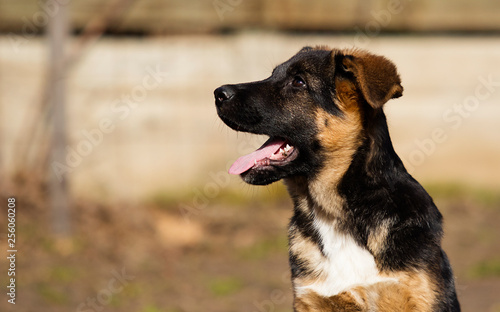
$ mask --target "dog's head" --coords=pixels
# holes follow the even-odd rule
[[[367,136],[367,121],[382,111],[382,107],[389,99],[401,96],[403,90],[395,65],[386,58],[358,50],[332,50],[322,47],[315,48],[305,47],[289,60],[275,68],[269,78],[261,81],[241,84],[221,86],[214,91],[218,116],[233,130],[267,135],[271,138],[258,150],[237,160],[230,169],[231,174],[240,174],[246,183],[264,185],[285,178],[296,176],[312,177],[328,162],[349,162],[352,155]]]

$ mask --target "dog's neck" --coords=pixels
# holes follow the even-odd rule
[[[338,186],[342,178],[348,169],[350,162],[343,161],[339,156],[339,165],[335,167],[327,166],[328,170],[324,170],[319,174],[312,178],[303,176],[293,177],[285,179],[284,182],[296,208],[302,210],[307,213],[311,213],[320,218],[331,221],[342,217],[342,209],[344,202],[344,198],[338,193]],[[345,159],[351,159],[355,151],[341,151]]]
[[[324,166],[328,170],[322,170],[316,175],[312,177],[299,176],[287,178],[284,182],[295,205],[303,207],[307,205],[308,209],[316,214],[328,219],[342,218],[344,214],[342,210],[348,196],[355,196],[355,190],[346,192],[347,185],[352,181],[359,181],[366,184],[381,185],[390,190],[398,174],[407,174],[402,162],[395,152],[390,138],[385,116],[382,111],[369,124],[365,126],[364,132],[357,144],[331,152]]]
[[[376,115],[371,117],[364,127],[366,139],[353,156],[351,163],[338,185],[338,191],[344,196],[349,197],[356,196],[356,192],[369,189],[373,191],[377,188],[382,188],[386,190],[388,194],[394,189],[394,185],[399,181],[405,181],[411,177],[406,170],[401,160],[395,151],[390,137],[385,115],[383,111],[379,111]]]

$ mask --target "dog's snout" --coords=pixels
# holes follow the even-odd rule
[[[233,88],[227,85],[217,88],[214,92],[216,103],[216,105],[220,106],[221,105],[225,102],[229,100],[234,96],[235,92]]]

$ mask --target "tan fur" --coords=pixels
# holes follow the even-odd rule
[[[343,112],[342,116],[335,116],[321,109],[316,112],[317,138],[321,145],[326,159],[323,169],[319,172],[313,181],[308,181],[303,178],[284,179],[289,191],[299,203],[298,208],[304,212],[314,214],[316,218],[323,218],[333,225],[344,218],[343,206],[344,201],[337,191],[338,184],[350,166],[354,154],[363,141],[363,112],[361,107],[362,97],[374,108],[380,108],[388,99],[400,96],[403,90],[395,66],[385,58],[356,50],[344,50],[339,52],[353,57],[344,59],[344,68],[354,74],[356,81],[337,78],[335,82],[337,99],[336,103]],[[332,311],[357,312],[381,311],[388,312],[404,311],[420,312],[431,311],[436,300],[437,286],[425,271],[412,271],[408,272],[380,272],[381,276],[392,280],[369,285],[362,285],[352,288],[330,297],[323,297],[311,290],[295,294],[294,307],[297,312],[328,312]],[[299,257],[313,273],[293,280],[294,286],[305,286],[324,281],[325,277],[314,269],[320,266],[324,258],[318,245],[302,235],[298,229],[290,227],[290,252]],[[384,250],[391,223],[387,221],[368,233],[367,246],[370,252],[375,256]],[[313,204],[307,200],[308,195],[314,200]],[[328,49],[323,46],[316,49]]]
[[[302,235],[298,228],[291,226],[289,229],[289,248],[291,253],[300,256],[301,260],[306,262],[306,265],[313,273],[301,278],[294,279],[294,286],[303,286],[312,284],[324,280],[320,272],[316,272],[315,269],[319,267],[324,258],[318,245]],[[299,204],[299,209],[307,213],[311,213],[306,199],[304,197]]]
[[[295,306],[296,311],[305,312],[330,312],[334,311],[353,312],[360,312],[364,311],[361,308],[356,302],[352,295],[346,292],[338,295],[334,296],[328,298],[322,297],[313,292],[311,292],[299,298],[295,302],[294,308]]]
[[[318,245],[303,236],[298,230],[294,228],[290,228],[289,233],[291,233],[290,238],[290,250],[292,254],[300,255],[302,261],[306,261],[306,266],[311,269],[313,273],[301,278],[296,278],[294,281],[294,286],[303,286],[312,284],[315,282],[319,282],[323,280],[323,277],[321,276],[321,272],[315,272],[315,268],[319,267],[321,263],[324,259]]]
[[[370,233],[369,233],[367,241],[367,245],[372,254],[376,255],[380,253],[383,249],[385,246],[386,239],[389,233],[390,222],[387,220],[381,224],[374,230]]]
[[[290,237],[290,250],[293,254],[300,255],[301,259],[307,259],[307,262],[312,269],[316,268],[321,261],[323,261],[323,257],[319,249],[318,245],[313,242],[307,238],[304,237],[298,229],[294,227],[290,227],[289,231]],[[315,277],[318,276],[314,273]]]
[[[389,274],[398,279],[398,282],[391,283],[391,282],[380,283],[364,287],[358,287],[351,290],[351,292],[356,293],[362,300],[361,305],[364,311],[368,311],[372,310],[394,312],[398,311],[419,312],[429,311],[433,310],[433,302],[435,302],[435,293],[436,285],[432,283],[428,275],[420,271],[414,271],[410,272],[402,272]]]
[[[366,286],[359,286],[334,296],[326,298],[312,292],[302,295],[295,302],[296,311],[302,312],[309,311],[357,311],[410,312],[419,312],[432,311],[435,300],[435,295],[436,285],[432,283],[428,275],[423,272],[402,272],[389,274],[398,280],[397,282],[384,282]]]
[[[338,104],[342,109],[344,116],[340,117],[334,116],[322,110],[318,110],[316,116],[316,123],[319,129],[319,133],[318,138],[327,155],[324,169],[318,175],[315,180],[310,182],[309,189],[311,194],[325,211],[322,211],[332,217],[340,217],[340,207],[342,207],[342,199],[337,195],[336,188],[338,183],[347,170],[352,160],[353,155],[361,143],[362,119],[360,108],[357,102],[358,98],[356,92],[355,87],[350,81],[344,80],[337,80],[336,84],[339,98]]]

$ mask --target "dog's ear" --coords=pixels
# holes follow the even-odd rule
[[[314,50],[313,47],[309,46],[306,46],[302,48],[298,53],[308,52]]]
[[[362,94],[368,103],[374,108],[380,108],[390,99],[402,96],[403,88],[395,65],[385,57],[374,55],[364,51],[351,51],[346,53],[342,53],[342,57],[336,60],[341,61],[341,67],[345,72],[352,73]]]

